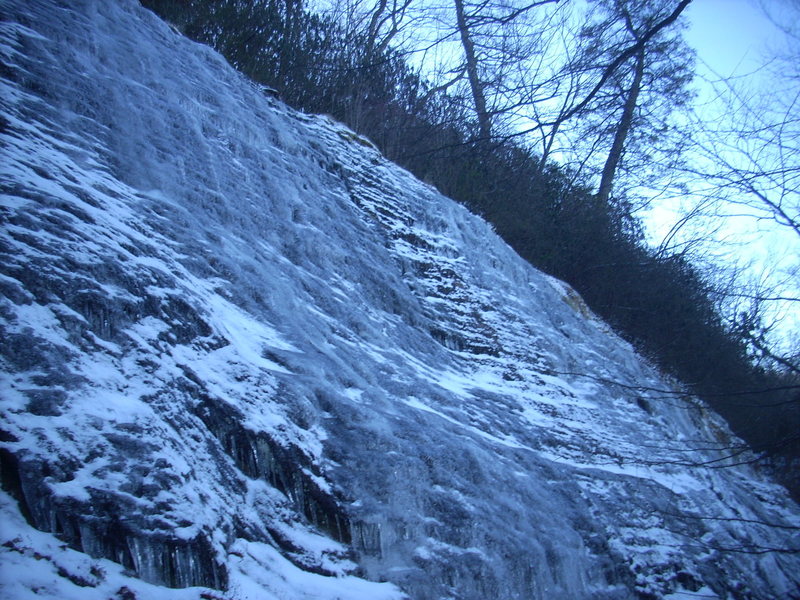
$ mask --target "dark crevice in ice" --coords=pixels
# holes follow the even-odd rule
[[[299,448],[281,446],[264,433],[247,430],[241,423],[243,419],[234,408],[206,397],[196,408],[196,414],[219,441],[223,449],[234,461],[237,467],[248,477],[264,480],[281,492],[289,499],[294,509],[305,517],[311,524],[337,541],[349,545],[351,541],[350,521],[337,500],[311,477],[320,477],[318,469]]]
[[[175,539],[164,533],[145,532],[136,526],[136,517],[119,516],[129,514],[118,506],[120,498],[108,496],[94,490],[90,501],[53,496],[47,488],[45,479],[51,475],[51,467],[40,461],[19,458],[6,449],[0,449],[0,467],[2,488],[18,501],[22,516],[36,529],[54,534],[70,547],[96,558],[106,558],[122,565],[146,582],[174,588],[197,586],[226,589],[228,577],[224,566],[218,563],[210,541],[202,534],[188,540]]]

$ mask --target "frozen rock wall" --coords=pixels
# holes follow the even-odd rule
[[[212,51],[182,38],[132,0],[3,0],[0,42],[2,57],[0,296],[0,424],[2,592],[7,598],[260,598],[471,600],[609,598],[773,598],[798,596],[798,508],[785,493],[728,451],[739,443],[700,401],[683,396],[590,312],[571,289],[526,265],[479,219],[389,162],[350,131],[327,118],[296,113],[251,85]]]

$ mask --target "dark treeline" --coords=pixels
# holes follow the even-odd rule
[[[570,283],[592,308],[644,354],[715,408],[762,459],[795,494],[800,496],[800,480],[791,474],[800,454],[797,375],[753,361],[748,332],[734,326],[721,313],[714,294],[719,285],[712,274],[696,266],[686,254],[649,248],[625,194],[594,193],[592,182],[576,170],[542,158],[542,153],[525,146],[522,136],[489,136],[488,108],[478,112],[447,86],[433,86],[414,70],[401,50],[380,41],[366,26],[361,33],[346,30],[336,18],[306,11],[298,1],[278,0],[255,2],[239,0],[142,0],[144,4],[192,38],[215,47],[235,67],[257,82],[275,89],[290,106],[309,112],[330,114],[373,141],[385,155],[490,221],[501,236],[532,265]]]

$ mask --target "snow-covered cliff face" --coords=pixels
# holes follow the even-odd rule
[[[798,595],[800,559],[781,550],[800,547],[798,509],[784,492],[744,465],[720,468],[748,457],[725,458],[736,444],[721,421],[696,401],[671,394],[669,384],[589,312],[573,290],[526,265],[479,219],[382,158],[368,142],[327,118],[296,113],[252,86],[210,50],[185,40],[131,0],[2,0],[2,189],[1,355],[2,592],[6,598],[513,599],[676,597],[771,598]]]

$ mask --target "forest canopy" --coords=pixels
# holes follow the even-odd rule
[[[141,0],[185,35],[215,48],[251,80],[273,89],[290,105],[303,111],[330,114],[370,140],[388,157],[490,221],[498,233],[529,263],[573,285],[593,310],[664,370],[722,414],[767,467],[800,498],[800,364],[798,348],[775,344],[772,302],[799,302],[788,293],[732,275],[730,268],[708,260],[692,222],[745,212],[773,222],[800,237],[800,128],[797,56],[782,57],[787,93],[767,102],[745,92],[736,81],[716,80],[715,91],[729,106],[729,120],[709,122],[694,112],[695,58],[684,37],[687,0],[323,0],[305,5],[299,0]],[[665,197],[684,194],[697,198],[658,244],[647,241],[640,210]],[[786,33],[800,52],[798,31]],[[798,3],[788,0],[786,5],[800,14]],[[796,290],[797,273],[786,275]]]

